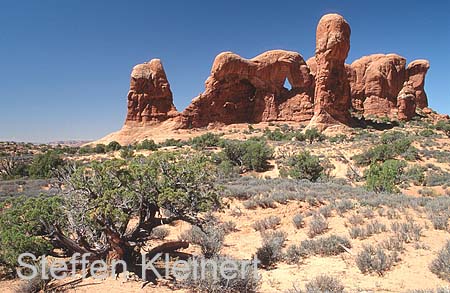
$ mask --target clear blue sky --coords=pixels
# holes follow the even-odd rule
[[[126,115],[126,98],[131,68],[136,64],[155,58],[162,59],[174,96],[174,100],[178,110],[183,110],[195,96],[202,92],[214,58],[220,51],[233,51],[245,57],[252,57],[264,51],[277,48],[297,51],[307,59],[314,54],[316,24],[323,14],[334,12],[342,14],[352,27],[351,48],[347,62],[372,53],[397,53],[411,60],[421,58],[430,59],[431,66],[426,81],[426,89],[431,107],[443,113],[450,113],[450,1],[363,1],[359,0],[345,1],[243,1],[195,1],[90,1],[60,0],[20,1],[0,1],[0,140],[14,140],[40,142],[68,139],[96,139],[121,128]]]

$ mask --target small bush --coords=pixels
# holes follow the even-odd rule
[[[304,224],[303,221],[303,216],[300,214],[296,214],[293,218],[293,222],[294,226],[298,229],[302,228]]]
[[[439,230],[448,230],[448,223],[450,215],[447,213],[438,214],[434,213],[430,213],[429,216],[429,218],[433,225],[434,229]]]
[[[312,255],[330,256],[339,254],[346,251],[345,248],[351,248],[351,243],[347,238],[334,235],[329,236],[311,240],[305,240],[300,243],[299,249],[306,252],[307,254]]]
[[[113,151],[117,151],[121,149],[122,147],[118,142],[114,141],[110,142],[107,146],[106,149],[108,152]]]
[[[268,229],[273,229],[277,227],[281,222],[281,219],[277,216],[270,216],[263,219],[256,221],[253,226],[256,231],[260,231],[262,232]]]
[[[191,139],[190,143],[194,149],[199,150],[206,149],[204,148],[211,147],[217,147],[219,144],[220,139],[220,135],[211,133],[207,133],[199,136],[192,139]]]
[[[103,144],[97,144],[94,149],[94,152],[98,154],[102,154],[106,153],[106,146]]]
[[[226,158],[230,161],[235,165],[240,167],[245,171],[252,170],[259,171],[263,171],[267,169],[268,165],[268,160],[272,158],[273,152],[271,148],[263,141],[249,140],[243,142],[234,140],[228,140],[223,142],[222,146],[223,146],[222,156]]]
[[[287,249],[285,257],[287,263],[292,264],[297,264],[301,263],[301,261],[309,255],[309,251],[306,251],[302,246],[293,244],[295,245],[290,245]]]
[[[325,217],[320,214],[314,214],[311,220],[309,225],[308,236],[312,238],[318,235],[325,233],[328,229],[328,222]]]
[[[261,247],[257,249],[256,256],[260,262],[261,266],[265,267],[269,267],[281,260],[283,256],[282,252],[282,248],[286,239],[286,234],[280,231],[276,231],[271,233],[265,233],[262,235],[263,239],[263,243]]]
[[[337,279],[333,277],[325,275],[321,275],[316,277],[311,281],[306,284],[306,292],[309,293],[327,292],[328,293],[340,293],[344,292],[344,287],[341,282]]]
[[[202,229],[196,226],[194,226],[189,230],[185,232],[180,235],[180,239],[185,240],[189,242],[200,246],[203,254],[206,258],[210,258],[219,255],[221,248],[222,250],[225,234],[222,228],[217,227],[216,223],[209,223]]]
[[[366,189],[377,192],[397,192],[398,190],[397,186],[400,182],[400,180],[403,170],[406,165],[405,161],[389,160],[383,163],[374,163],[370,165],[369,169],[366,173]]]
[[[31,165],[30,164],[29,173],[33,178],[49,178],[53,177],[53,171],[63,166],[64,165],[64,161],[58,153],[54,151],[47,151],[46,153],[35,156]]]
[[[215,293],[219,292],[230,293],[237,293],[241,292],[254,293],[258,291],[261,278],[254,266],[254,264],[249,261],[239,260],[223,257],[216,257],[209,260],[211,264],[204,265],[206,271],[202,271],[202,265],[200,260],[196,259],[190,260],[187,272],[186,273],[186,279],[182,280],[182,284],[194,292],[200,292]],[[236,267],[232,268],[225,265],[231,263],[236,264]],[[225,271],[221,272],[221,267],[225,267]]]
[[[446,280],[446,281],[450,281],[450,241],[448,241],[438,254],[437,258],[433,260],[431,264],[430,265],[430,270],[440,278]]]
[[[154,140],[150,140],[146,139],[145,140],[138,144],[136,148],[139,150],[149,150],[154,151],[158,149],[158,145],[156,144]]]
[[[315,141],[322,141],[326,138],[318,129],[314,128],[309,128],[311,129],[306,129],[304,135],[305,139],[309,141],[310,145],[311,144]]]
[[[157,227],[153,229],[151,233],[151,237],[155,239],[164,240],[170,233],[169,229],[165,227]]]
[[[292,178],[297,179],[306,179],[312,181],[317,181],[320,177],[324,169],[321,165],[318,157],[312,155],[308,152],[305,151],[298,154],[289,158],[288,159],[286,164],[287,168],[286,174]]]
[[[370,245],[368,246],[364,246],[363,250],[357,254],[356,259],[356,263],[358,267],[362,273],[368,273],[375,272],[381,276],[387,271],[398,261],[397,256],[397,252],[387,253],[380,247],[376,248]]]

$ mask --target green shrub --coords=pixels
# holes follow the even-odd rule
[[[106,146],[103,144],[97,144],[94,149],[94,152],[98,154],[101,154],[106,153]]]
[[[324,169],[321,165],[318,157],[313,155],[306,151],[305,151],[293,156],[289,157],[286,164],[287,165],[285,173],[292,178],[297,179],[306,179],[314,182],[315,181],[320,178],[323,173]]]
[[[366,189],[377,192],[397,192],[398,190],[397,186],[400,182],[401,177],[403,173],[403,170],[406,165],[405,161],[389,160],[382,163],[372,163],[367,171],[365,175],[366,179]]]
[[[439,130],[443,131],[449,138],[450,136],[450,121],[448,120],[441,120],[437,122],[435,126],[436,129]]]
[[[315,141],[322,141],[326,138],[318,129],[314,128],[306,129],[306,130],[304,134],[305,139],[311,144]]]
[[[201,135],[191,139],[190,143],[194,149],[201,150],[206,148],[207,147],[217,147],[219,144],[220,139],[220,135],[211,133],[207,133],[202,135]]]
[[[352,158],[356,163],[357,165],[366,166],[372,164],[376,162],[383,162],[388,160],[393,159],[401,155],[406,159],[410,161],[417,159],[418,155],[418,150],[411,146],[412,141],[406,135],[401,132],[395,131],[389,132],[383,134],[381,138],[381,144],[375,146],[366,151],[361,154],[353,156]]]
[[[154,151],[158,149],[158,145],[156,144],[154,140],[150,140],[146,139],[145,140],[138,144],[137,147],[138,150],[149,150]]]
[[[18,256],[22,253],[29,252],[37,256],[49,253],[53,247],[51,243],[44,237],[47,233],[44,223],[58,223],[61,209],[61,203],[60,198],[56,197],[42,197],[29,198],[21,197],[6,201],[0,204],[0,263],[11,270],[18,265]]]
[[[121,149],[122,147],[118,142],[114,141],[113,141],[109,143],[106,148],[108,152],[113,151],[117,151]]]
[[[426,168],[423,167],[419,165],[413,165],[406,170],[404,176],[406,181],[412,181],[413,184],[419,186],[424,184],[425,180],[425,174]]]
[[[53,171],[58,168],[64,166],[64,161],[59,154],[53,151],[47,151],[46,153],[35,156],[31,165],[29,169],[30,176],[34,178],[51,178],[53,175]]]
[[[234,140],[228,140],[223,142],[223,147],[222,156],[229,160],[235,165],[241,167],[244,171],[248,170],[263,171],[267,169],[268,163],[267,161],[272,158],[273,150],[263,141],[251,140],[243,141],[245,142]]]

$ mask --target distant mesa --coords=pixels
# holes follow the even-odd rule
[[[316,45],[315,56],[305,61],[299,53],[282,50],[270,50],[249,60],[231,52],[220,53],[215,59],[203,93],[193,99],[190,105],[183,112],[178,112],[173,103],[173,98],[169,83],[161,61],[157,59],[135,66],[131,74],[130,89],[128,95],[128,110],[125,125],[130,132],[130,127],[150,127],[164,123],[172,130],[241,123],[253,123],[277,121],[289,121],[307,123],[322,130],[333,126],[350,127],[356,122],[354,116],[363,117],[384,117],[406,121],[411,120],[416,114],[416,109],[429,107],[427,97],[424,89],[425,77],[430,66],[428,60],[414,60],[406,67],[406,59],[396,54],[375,54],[363,57],[350,64],[345,63],[350,47],[351,29],[346,20],[338,14],[327,14],[320,19],[316,32]],[[286,80],[291,86],[290,90],[284,87]]]

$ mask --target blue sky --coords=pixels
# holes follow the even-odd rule
[[[249,58],[269,49],[285,49],[299,52],[306,59],[314,54],[316,24],[323,14],[334,12],[342,14],[352,27],[351,49],[346,63],[373,53],[397,53],[407,58],[408,62],[421,58],[430,60],[431,66],[426,81],[426,89],[431,107],[443,113],[450,113],[450,1],[362,1],[358,0],[336,1],[234,1],[168,1],[91,1],[59,0],[19,1],[0,1],[0,140],[14,140],[40,142],[69,139],[96,139],[121,128],[126,115],[126,97],[131,67],[156,57],[162,59],[174,96],[174,101],[179,111],[183,110],[195,96],[202,92],[215,55],[223,51],[232,51]]]

